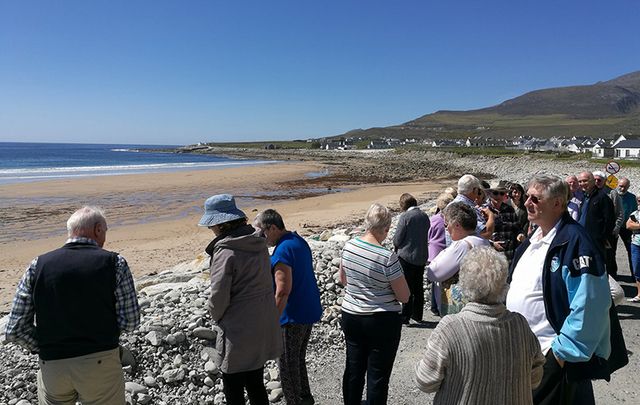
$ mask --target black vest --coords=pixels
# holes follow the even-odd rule
[[[119,345],[119,331],[115,306],[115,295],[117,254],[104,250],[98,246],[80,243],[68,243],[62,247],[39,257],[36,265],[33,299],[35,306],[37,339],[42,361],[70,358],[113,349]]]

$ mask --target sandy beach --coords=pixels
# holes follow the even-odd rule
[[[66,235],[66,219],[77,208],[86,204],[98,205],[105,210],[109,223],[106,248],[121,253],[128,261],[135,277],[166,270],[179,263],[191,260],[201,253],[211,238],[210,231],[196,226],[201,213],[204,200],[210,195],[226,192],[237,196],[239,205],[252,220],[258,211],[270,207],[278,209],[284,217],[288,228],[307,235],[332,226],[359,220],[372,201],[377,201],[397,208],[397,200],[403,192],[410,192],[421,201],[444,186],[437,182],[414,182],[340,185],[338,189],[330,186],[331,178],[324,183],[311,174],[325,171],[326,167],[316,162],[297,162],[248,167],[166,173],[111,176],[5,185],[0,186],[0,216],[2,224],[0,230],[0,312],[7,313],[18,282],[28,264],[35,256],[63,245]]]

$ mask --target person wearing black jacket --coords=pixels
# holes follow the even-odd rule
[[[603,256],[605,257],[605,250],[609,243],[609,237],[612,233],[616,220],[613,203],[607,194],[603,190],[596,188],[594,176],[591,172],[585,171],[578,174],[578,182],[584,193],[584,199],[580,210],[579,223],[584,226],[587,232]]]

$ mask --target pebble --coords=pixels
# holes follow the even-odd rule
[[[157,383],[156,378],[155,378],[151,376],[145,376],[143,379],[145,385],[149,387],[156,387],[157,385]]]
[[[202,339],[213,341],[215,340],[217,335],[215,331],[209,328],[203,327],[197,327],[192,332],[193,336]]]
[[[207,373],[212,374],[214,374],[218,372],[219,370],[217,365],[212,361],[207,361],[205,364],[204,369]]]
[[[281,399],[283,395],[283,391],[282,388],[276,388],[269,393],[268,398],[269,402],[273,403],[277,402]]]
[[[135,382],[130,382],[130,381],[125,383],[125,391],[134,394],[143,393],[147,393],[148,389],[144,386]]]

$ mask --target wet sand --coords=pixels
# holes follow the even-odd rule
[[[260,210],[270,207],[276,208],[283,216],[288,228],[307,235],[344,223],[358,221],[372,202],[377,201],[396,208],[399,195],[407,191],[420,200],[445,187],[444,183],[432,182],[369,184],[347,184],[343,178],[339,186],[332,186],[331,177],[319,178],[309,175],[327,170],[322,164],[311,162],[296,162],[247,167],[183,172],[99,177],[6,185],[0,186],[0,294],[0,311],[7,312],[17,284],[25,269],[33,257],[62,245],[66,237],[66,220],[74,210],[85,204],[97,205],[105,210],[110,227],[105,248],[121,253],[127,259],[135,277],[165,270],[179,263],[191,260],[204,249],[212,236],[209,230],[196,226],[201,213],[204,200],[211,195],[226,192],[237,196],[239,206],[252,220]]]

